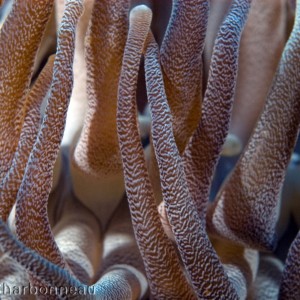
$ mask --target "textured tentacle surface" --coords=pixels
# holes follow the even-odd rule
[[[135,238],[130,217],[130,213],[126,197],[124,197],[111,220],[107,229],[103,243],[103,257],[102,255],[103,262],[100,271],[102,275],[116,268],[127,269],[135,274],[139,282],[138,287],[139,285],[140,294],[139,299],[144,297],[148,291],[148,284],[145,275],[143,260],[139,251]]]
[[[300,233],[299,231],[289,250],[288,255],[286,259],[282,277],[280,291],[280,295],[279,299],[298,299],[300,296],[300,282],[299,278],[300,274]],[[297,1],[297,5],[299,5],[299,1]]]
[[[234,243],[222,240],[216,240],[212,239],[212,244],[218,255],[234,288],[235,289],[239,299],[247,299],[250,290],[257,276],[258,267],[259,263],[259,254],[257,250],[247,249]]]
[[[173,299],[182,299],[184,296],[187,299],[193,299],[194,295],[189,289],[188,285],[179,267],[179,261],[171,243],[165,235],[160,224],[150,182],[148,177],[143,150],[141,144],[137,126],[135,96],[138,72],[143,48],[150,26],[152,14],[149,8],[145,6],[139,6],[131,10],[129,34],[125,50],[123,61],[123,66],[120,80],[117,119],[119,140],[124,169],[126,190],[136,238],[142,257],[143,257],[151,292],[154,298],[161,299],[169,297]]]
[[[28,162],[23,180],[17,197],[16,216],[16,227],[19,238],[29,247],[35,250],[51,261],[60,266],[64,265],[63,259],[54,241],[47,215],[47,204],[52,182],[53,167],[57,156],[64,128],[65,118],[72,87],[72,65],[76,23],[82,11],[82,5],[81,1],[71,0],[67,3],[58,38],[58,48],[54,64],[52,85],[43,121]]]
[[[247,299],[252,300],[260,299],[264,299],[277,300],[278,298],[280,285],[281,277],[283,266],[282,262],[278,259],[269,254],[262,254],[260,258],[259,267],[257,275],[255,281],[252,286],[248,294]],[[287,297],[286,299],[291,299]]]
[[[193,136],[185,152],[185,164],[188,183],[199,213],[203,220],[205,217],[206,211],[212,179],[219,156],[228,131],[237,75],[239,44],[242,31],[246,21],[251,1],[234,1],[227,16],[221,26],[216,39],[212,57],[207,87],[204,98],[203,105],[202,117],[198,127]]]
[[[16,199],[18,191],[20,187],[29,155],[32,150],[34,143],[36,139],[41,120],[40,108],[43,100],[46,96],[51,84],[54,56],[50,57],[48,62],[29,93],[25,104],[26,106],[25,111],[26,109],[25,117],[18,145],[10,170],[6,175],[1,185],[0,194],[0,217],[4,220],[6,220],[13,205]]]
[[[92,286],[88,286],[82,283],[70,275],[69,272],[43,258],[37,253],[26,247],[11,234],[4,222],[0,219],[0,249],[5,252],[11,257],[23,266],[26,270],[32,274],[47,286],[48,286],[50,295],[54,295],[58,299],[82,299],[83,295],[87,299],[109,299],[113,300],[118,299],[122,300],[133,299],[138,299],[141,293],[140,286],[140,282],[137,277],[136,272],[127,267],[120,265],[110,269],[103,277]],[[55,286],[59,290],[56,292]],[[71,288],[74,292],[71,293]],[[78,292],[75,295],[74,291]]]
[[[12,10],[7,19],[0,33],[0,75],[1,79],[0,92],[0,119],[1,123],[0,134],[0,149],[2,154],[0,168],[0,180],[2,180],[9,170],[18,142],[24,116],[23,106],[30,83],[34,60],[48,19],[52,9],[53,1],[41,0],[43,1],[15,1]]]
[[[183,164],[179,152],[177,148],[172,130],[171,113],[167,102],[159,63],[158,52],[158,46],[152,38],[146,50],[145,61],[145,68],[147,91],[152,119],[152,135],[155,152],[158,163],[162,185],[162,192],[168,216],[182,260],[186,268],[195,292],[200,298],[218,298],[222,296],[229,299],[235,299],[237,296],[211,244],[208,239],[203,222],[199,218],[198,214],[188,190]]]
[[[87,83],[88,105],[82,132],[75,150],[71,167],[75,194],[86,206],[96,213],[103,227],[107,225],[109,219],[123,196],[124,191],[124,183],[121,160],[119,152],[116,124],[116,113],[118,84],[128,25],[128,19],[129,1],[95,1],[90,26],[86,43],[86,52],[88,79]]]
[[[192,1],[174,0],[172,10],[170,21],[168,26],[160,49],[161,55],[161,62],[166,92],[173,117],[173,128],[176,142],[180,153],[182,153],[190,137],[197,126],[199,121],[201,106],[201,99],[202,61],[201,56],[203,49],[208,16],[209,2],[205,0],[196,0]]]
[[[59,267],[43,258],[36,252],[28,248],[22,243],[15,238],[9,231],[9,230],[5,224],[1,219],[0,222],[0,241],[1,241],[0,245],[1,249],[9,255],[24,267],[28,271],[36,277],[40,279],[43,283],[49,286],[78,286],[82,285],[80,282],[70,276],[68,272]]]
[[[103,237],[100,230],[100,226],[94,214],[73,197],[72,193],[69,192],[67,197],[65,200],[65,206],[60,221],[53,227],[53,233],[58,247],[70,269],[76,278],[85,284],[90,284],[95,281],[96,276],[95,276],[101,262],[102,248],[102,241]]]
[[[209,1],[205,0],[188,1],[174,0],[170,19],[160,50],[161,55],[160,57],[163,77],[169,104],[171,109],[173,121],[173,128],[176,142],[180,153],[182,154],[192,133],[198,125],[201,111],[202,93],[202,60],[201,55],[203,51],[205,34],[206,30],[209,6]],[[158,204],[161,200],[160,182],[153,147],[151,147],[149,169],[151,181],[154,189],[154,194]]]
[[[124,266],[120,265],[121,266],[116,266],[112,268],[105,274],[103,276],[92,288],[95,290],[95,294],[103,296],[98,299],[107,299],[111,300],[118,299],[124,300],[131,299],[139,299],[140,295],[141,295],[140,282],[136,276],[135,272]]]
[[[260,108],[252,103],[263,103],[286,34],[290,33],[285,6],[293,11],[296,0],[157,0],[55,0],[57,9],[52,11],[53,1],[14,0],[13,9],[4,26],[0,0],[0,111],[0,198],[0,295],[4,284],[21,287],[28,285],[41,291],[48,291],[47,295],[37,295],[38,299],[174,299],[294,299],[300,298],[299,275],[300,232],[289,249],[285,267],[270,254],[260,255],[257,249],[271,249],[274,245],[274,235],[280,207],[278,199],[296,195],[297,184],[290,182],[286,186],[288,193],[282,187],[286,169],[299,129],[300,95],[299,85],[300,55],[299,0],[294,28],[284,51],[263,112],[247,147],[233,172],[219,192],[215,203],[207,209],[208,198],[213,174],[220,175],[216,166],[220,155],[233,155],[228,149],[221,151],[228,129],[243,139]],[[58,46],[55,59],[51,58],[40,75],[49,31],[53,42],[57,38]],[[228,128],[233,98],[236,102],[236,121]],[[53,21],[46,23],[53,11],[61,27],[56,37]],[[137,111],[147,99],[150,112],[141,117]],[[297,205],[290,200],[286,214],[297,216]],[[248,104],[251,109],[246,121],[236,132],[236,124],[242,121]],[[241,35],[251,2],[252,11],[245,35]],[[265,69],[255,77],[259,84],[246,79],[258,69]],[[242,65],[237,63],[241,37],[242,41]],[[151,126],[150,148],[142,149],[148,141]],[[205,34],[209,43],[203,56]],[[63,169],[55,168],[61,158]],[[234,95],[237,81],[240,94]],[[17,236],[13,235],[15,216]],[[156,202],[163,199],[158,212]],[[127,197],[124,197],[124,178]],[[214,24],[212,32],[207,24]],[[49,101],[40,105],[44,97]],[[214,10],[209,15],[209,4]],[[162,23],[162,14],[168,16]],[[16,208],[10,209],[16,199]],[[207,80],[207,64],[210,68]]]
[[[297,14],[294,28],[286,45],[278,68],[263,111],[250,140],[234,171],[220,192],[207,217],[209,230],[220,235],[240,243],[261,249],[273,249],[276,243],[275,229],[278,218],[280,203],[280,194],[287,166],[297,137],[299,126],[300,100],[299,69],[300,65],[299,28],[299,14]],[[300,9],[299,4],[296,10]]]
[[[203,53],[203,81],[205,86],[207,81],[210,67],[211,63],[211,59],[216,37],[220,27],[224,20],[233,1],[234,0],[210,0],[210,6],[209,15],[206,34],[205,39],[205,43]]]

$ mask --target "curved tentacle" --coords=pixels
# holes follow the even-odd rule
[[[136,299],[140,299],[141,293],[140,282],[137,276],[136,271],[131,269],[126,266],[119,265],[112,268],[108,270],[97,283],[90,287],[94,292],[97,296],[97,299],[110,300],[120,299],[121,300]]]
[[[300,64],[300,15],[300,2],[297,8],[296,21],[290,37],[286,45],[263,111],[247,146],[243,154],[230,177],[220,191],[207,216],[208,230],[213,233],[242,244],[264,250],[272,250],[276,244],[276,223],[278,219],[280,203],[280,196],[285,174],[299,130],[300,98],[299,72]]]
[[[49,286],[78,286],[82,285],[79,281],[70,276],[70,275],[67,271],[52,263],[42,257],[36,252],[27,247],[21,242],[16,239],[10,232],[6,224],[0,219],[0,246],[2,251],[6,253],[21,265],[29,272],[34,275],[38,278],[45,284]]]
[[[216,38],[220,27],[225,19],[233,0],[210,0],[210,8],[208,21],[205,39],[205,43],[203,53],[203,80],[204,88],[206,87],[209,74],[209,71],[211,63],[212,54],[214,47]]]
[[[184,154],[185,165],[185,169],[190,190],[196,204],[201,219],[205,220],[206,209],[208,202],[210,189],[213,175],[228,131],[234,95],[237,76],[239,46],[241,34],[245,24],[250,6],[251,1],[247,0],[243,1],[234,1],[217,35],[213,52],[208,81],[207,88],[205,92],[203,104],[202,118]]]
[[[279,291],[280,287],[281,275],[282,275],[283,265],[281,261],[271,255],[267,254],[261,254],[258,272],[255,280],[251,288],[248,293],[247,298],[249,300],[263,299],[274,300],[278,300]],[[285,299],[290,299],[289,297]]]
[[[56,162],[54,166],[52,186],[52,192],[49,199],[48,208],[50,212],[48,212],[50,223],[55,220],[51,220],[51,214],[55,213],[53,216],[59,217],[59,215],[62,211],[62,201],[60,201],[61,195],[60,190],[63,185],[61,178],[70,171],[63,165],[67,156],[69,161],[81,132],[87,108],[87,91],[86,87],[87,75],[87,70],[85,56],[86,51],[85,46],[85,41],[88,25],[91,18],[91,13],[93,8],[94,0],[83,0],[83,13],[80,17],[76,29],[73,68],[73,76],[74,80],[73,85],[72,92],[68,108],[65,127],[60,149]],[[55,0],[55,11],[56,27],[59,28],[65,7],[65,0]]]
[[[41,118],[40,109],[43,100],[46,96],[51,85],[54,56],[51,56],[28,95],[25,105],[25,114],[24,123],[22,128],[18,145],[9,171],[6,175],[1,185],[0,194],[0,218],[6,221],[13,205],[17,197],[17,194],[21,184],[27,162],[37,136],[40,125]]]
[[[44,30],[53,6],[53,0],[31,1],[21,1],[14,1],[12,10],[4,24],[0,32],[0,75],[1,79],[0,92],[0,120],[1,124],[0,133],[0,150],[1,152],[0,173],[1,182],[8,172],[17,147],[20,133],[24,117],[24,103],[31,79],[34,61]]]
[[[53,167],[58,153],[64,128],[65,119],[72,88],[72,65],[76,23],[82,11],[82,3],[78,0],[68,0],[59,32],[57,53],[54,64],[53,77],[49,98],[41,127],[29,158],[24,177],[17,197],[16,212],[16,229],[18,237],[29,247],[40,253],[46,258],[60,266],[64,266],[65,262],[54,240],[48,219],[47,212],[47,204],[52,182]]]
[[[87,107],[87,100],[88,100],[86,84],[87,80],[87,69],[85,57],[86,52],[85,45],[85,40],[89,22],[91,18],[92,11],[94,3],[94,0],[84,0],[83,3],[84,7],[84,11],[78,22],[76,33],[75,44],[74,61],[73,65],[74,79],[74,83],[66,120],[66,124],[64,134],[62,141],[62,147],[74,147],[78,139],[82,128]],[[59,3],[58,8],[62,11],[62,4]]]
[[[213,298],[215,299],[223,297],[227,299],[237,299],[237,295],[222,266],[207,236],[203,222],[199,217],[188,189],[183,163],[176,145],[172,129],[171,113],[168,104],[164,89],[162,75],[159,64],[158,51],[158,47],[151,34],[145,57],[145,68],[147,92],[152,119],[152,135],[155,152],[159,167],[164,201],[168,215],[179,251],[194,290],[199,298]]]
[[[259,254],[257,250],[252,249],[248,249],[231,242],[226,241],[219,239],[215,239],[211,238],[212,243],[215,250],[227,274],[235,289],[239,299],[247,299],[250,290],[257,277],[259,262]]]
[[[132,226],[129,209],[126,196],[124,197],[112,218],[107,229],[103,243],[103,250],[102,263],[100,271],[101,276],[113,269],[121,267],[122,268],[129,269],[136,274],[139,281],[140,291],[140,295],[139,299],[145,297],[148,291],[148,284],[145,275],[143,260],[139,251]]]
[[[191,1],[173,0],[172,10],[170,19],[160,50],[160,57],[166,93],[172,114],[174,135],[180,154],[182,154],[192,134],[198,125],[201,113],[202,91],[202,55],[207,24],[209,8],[209,1],[205,0],[195,0]],[[151,141],[151,149],[148,167],[156,201],[158,203],[162,200],[158,168]]]
[[[129,268],[121,266],[117,266],[108,271],[105,275],[92,286],[87,286],[76,279],[67,271],[47,260],[34,251],[28,248],[14,237],[9,231],[6,224],[0,219],[0,249],[5,252],[25,268],[29,272],[41,281],[46,286],[59,288],[63,287],[56,296],[59,296],[59,299],[69,299],[68,291],[71,289],[83,292],[77,296],[79,297],[73,296],[72,298],[77,299],[81,299],[84,294],[86,299],[94,299],[95,295],[100,300],[105,300],[109,299],[113,300],[118,299],[122,300],[133,299],[138,299],[141,291],[139,285],[140,283],[135,272]]]
[[[147,173],[143,149],[141,144],[137,126],[135,96],[139,66],[144,45],[150,26],[152,15],[151,10],[145,5],[134,7],[130,14],[130,25],[128,39],[126,44],[119,87],[118,107],[117,114],[117,127],[124,172],[126,190],[136,239],[142,256],[144,260],[145,268],[149,282],[151,292],[154,298],[160,299],[168,297],[175,299],[194,299],[194,296],[189,287],[180,269],[178,258],[171,243],[166,237],[160,224],[150,182]]]
[[[284,268],[282,276],[280,290],[279,295],[279,299],[289,299],[294,300],[299,299],[300,295],[300,279],[299,281],[300,273],[300,230],[295,239],[291,245],[286,259]],[[297,9],[299,12],[299,1],[297,1]]]
[[[91,22],[86,41],[86,59],[88,76],[87,81],[88,106],[82,131],[72,157],[71,170],[74,192],[80,201],[95,213],[99,219],[104,229],[113,212],[118,205],[125,191],[121,160],[119,150],[116,125],[116,113],[118,86],[123,54],[128,26],[127,22],[128,18],[129,1],[107,1],[95,1]]]
[[[160,58],[166,92],[173,118],[173,127],[175,139],[180,153],[184,151],[186,145],[190,137],[197,126],[199,121],[201,111],[202,89],[202,60],[201,55],[203,51],[209,8],[209,1],[205,0],[195,0],[191,1],[173,0],[173,5],[170,20],[160,50]]]
[[[103,237],[100,229],[100,225],[95,215],[80,202],[69,192],[66,199],[63,199],[65,203],[64,206],[65,206],[60,219],[53,229],[53,234],[58,247],[64,258],[69,268],[77,279],[84,284],[90,284],[95,281],[97,271],[98,271],[101,260],[102,248],[102,241]]]
[[[2,29],[3,25],[3,24],[6,20],[7,16],[9,13],[11,9],[12,5],[12,1],[4,1],[2,0],[2,5],[0,7],[0,30]]]

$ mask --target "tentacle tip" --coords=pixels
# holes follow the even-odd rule
[[[130,12],[130,23],[133,23],[138,17],[141,21],[142,19],[144,22],[148,20],[151,22],[152,18],[152,11],[147,5],[143,4],[141,5],[135,6]]]
[[[243,148],[242,142],[241,141],[238,136],[237,136],[233,134],[229,133],[226,138],[225,142],[222,149],[221,155],[223,156],[230,157],[235,156],[240,154]]]

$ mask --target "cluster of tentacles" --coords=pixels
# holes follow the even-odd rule
[[[284,264],[272,254],[287,222],[281,215],[283,210],[289,216],[298,204],[283,202],[283,184],[299,131],[300,114],[300,0],[296,0],[295,18],[291,32],[279,26],[285,22],[279,12],[290,1],[231,0],[221,1],[195,0],[191,1],[173,0],[170,16],[160,15],[169,2],[150,1],[84,0],[51,0],[31,1],[15,0],[0,32],[0,251],[0,299],[22,299],[34,296],[43,299],[70,299],[74,298],[121,299],[300,299],[300,232],[290,246]],[[244,147],[228,133],[238,131],[235,126],[240,111],[237,96],[258,98],[253,119],[254,129]],[[236,165],[218,192],[213,202],[209,202],[213,178],[221,155],[231,144],[243,150]],[[282,47],[260,48],[252,34],[252,28],[259,25],[262,40],[282,41]],[[245,64],[249,45],[265,58],[261,61]],[[250,73],[264,82],[243,80]],[[48,55],[53,41],[56,45],[55,55]],[[255,74],[258,63],[262,65],[262,74]],[[266,36],[271,27],[274,35]],[[288,40],[279,39],[288,33]],[[264,26],[259,17],[267,20]],[[268,18],[277,22],[268,24]],[[144,103],[144,112],[139,108]]]

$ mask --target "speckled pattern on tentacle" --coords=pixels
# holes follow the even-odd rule
[[[300,29],[299,2],[298,0],[296,19],[293,30],[286,45],[266,101],[265,107],[247,146],[235,169],[217,196],[217,200],[208,212],[207,220],[209,231],[235,241],[258,249],[271,250],[276,246],[276,238],[275,229],[278,218],[280,205],[280,195],[287,166],[298,134],[300,118],[300,87],[299,83],[300,79]]]
[[[163,39],[160,51],[160,58],[166,92],[172,114],[174,135],[180,154],[182,154],[192,134],[196,128],[200,120],[202,96],[202,59],[201,55],[203,51],[209,8],[209,1],[205,0],[195,0],[189,1],[177,0],[173,0],[172,10],[170,20]],[[157,204],[162,200],[160,186],[157,164],[151,141],[151,151],[148,169],[149,167],[150,178],[153,186],[154,194]]]
[[[100,231],[100,226],[98,221],[94,214],[89,210],[80,202],[72,197],[72,193],[69,192],[69,194],[64,201],[65,207],[61,218],[57,224],[53,227],[53,233],[57,244],[69,268],[77,279],[86,284],[91,284],[96,279],[95,275],[100,266],[102,251],[102,241],[103,237]]]
[[[143,260],[139,251],[135,237],[132,225],[130,213],[128,205],[127,197],[123,198],[118,208],[114,214],[107,229],[103,243],[103,261],[101,266],[100,273],[102,274],[109,268],[117,264],[123,264],[129,265],[137,270],[143,274],[145,274]]]
[[[190,289],[180,269],[178,258],[171,243],[164,234],[158,215],[146,166],[143,149],[140,140],[137,124],[137,116],[135,98],[139,66],[144,45],[149,29],[152,15],[150,9],[145,6],[140,6],[131,11],[129,33],[123,60],[123,64],[119,87],[117,118],[117,125],[120,148],[123,164],[126,190],[136,239],[143,259],[152,295],[155,299],[194,299],[195,297],[193,293]]]
[[[0,246],[1,250],[5,252],[19,263],[29,272],[39,279],[45,284],[51,286],[58,286],[56,287],[65,286],[75,286],[73,287],[84,286],[80,282],[72,277],[69,273],[58,266],[50,262],[43,258],[36,252],[28,248],[22,243],[15,238],[10,232],[6,224],[0,219]]]
[[[173,0],[173,5],[170,20],[160,50],[161,54],[160,58],[166,92],[173,118],[173,128],[176,142],[180,153],[184,151],[186,145],[190,137],[197,126],[199,121],[201,111],[202,89],[202,59],[201,55],[203,51],[209,8],[209,1],[205,0],[194,0],[190,1],[178,0]]]
[[[161,177],[162,189],[163,196],[168,216],[182,260],[187,271],[195,292],[200,299],[237,299],[237,295],[227,276],[223,267],[207,236],[203,222],[200,219],[188,189],[183,163],[176,145],[172,129],[172,120],[170,111],[164,89],[162,75],[159,63],[158,50],[158,46],[152,38],[146,50],[145,61],[145,69],[147,92],[150,108],[152,120],[152,137]]]
[[[0,120],[1,124],[0,133],[0,148],[1,152],[0,175],[0,180],[2,180],[9,170],[17,146],[24,117],[24,111],[23,106],[30,83],[35,56],[37,52],[45,27],[53,6],[53,0],[49,0],[33,1],[34,0],[24,1],[20,0],[14,2],[13,8],[0,32],[0,76],[1,80],[0,89]]]
[[[279,299],[283,300],[285,299],[296,300],[300,298],[300,230],[295,239],[291,245],[286,259],[283,273],[282,278],[279,296]],[[299,5],[299,0],[296,5]]]
[[[58,48],[54,64],[52,84],[43,121],[32,151],[30,154],[24,177],[17,197],[16,216],[16,226],[17,234],[21,241],[27,246],[42,254],[46,258],[59,266],[64,266],[65,264],[57,246],[54,241],[47,215],[47,204],[52,182],[53,167],[58,153],[63,132],[68,104],[72,88],[72,68],[74,48],[75,30],[76,23],[82,11],[82,3],[78,0],[68,0],[61,25],[58,35]]]
[[[11,167],[0,186],[0,217],[4,220],[6,220],[13,205],[16,200],[17,194],[20,187],[29,155],[32,150],[34,143],[36,139],[41,120],[40,107],[44,98],[45,98],[52,82],[52,73],[54,60],[54,56],[51,56],[28,95],[25,105],[25,117],[17,149],[13,159]]]
[[[43,284],[51,288],[56,287],[63,287],[62,292],[70,288],[79,290],[85,293],[84,298],[87,299],[95,299],[95,297],[100,300],[115,299],[125,300],[130,299],[137,299],[140,293],[139,282],[135,274],[128,269],[117,266],[108,272],[92,286],[88,286],[82,283],[75,278],[67,271],[42,257],[36,252],[28,248],[22,243],[16,239],[14,235],[12,235],[7,226],[1,219],[0,222],[0,250],[7,254],[23,267]],[[55,295],[55,299],[82,299],[83,296],[78,295],[72,297],[70,293],[60,293],[59,295]],[[51,294],[46,296],[48,300]]]
[[[209,10],[209,1],[198,0],[192,1],[172,0],[173,3],[171,15],[160,50],[160,60],[165,88],[172,115],[174,135],[181,156],[191,136],[200,121],[202,97],[202,55],[207,26]],[[153,148],[152,140],[150,140],[151,146],[148,167],[155,198],[158,205],[162,200],[159,173],[157,164]]]
[[[259,268],[254,282],[252,286],[248,292],[247,299],[248,300],[266,299],[267,300],[271,299],[278,300],[281,279],[283,267],[282,261],[272,255],[268,253],[264,254],[260,254]],[[287,297],[286,299],[291,299]]]
[[[207,87],[204,97],[201,120],[184,154],[185,165],[185,169],[190,190],[196,204],[199,214],[203,220],[205,217],[206,211],[212,179],[228,130],[234,95],[237,76],[239,45],[241,34],[245,24],[249,10],[251,1],[247,0],[233,2],[228,14],[222,24],[217,35],[213,51],[210,68]]]

